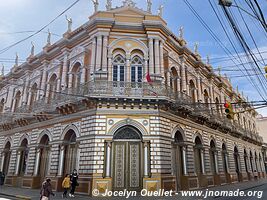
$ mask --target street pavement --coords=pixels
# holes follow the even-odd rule
[[[187,196],[187,197],[183,196],[181,192],[177,194],[173,194],[172,196],[164,197],[155,196],[149,197],[142,197],[139,193],[136,197],[132,197],[128,198],[136,200],[139,199],[164,200],[180,199],[187,200],[209,199],[224,200],[236,200],[243,199],[241,200],[263,199],[267,199],[267,179],[261,179],[261,180],[231,184],[221,186],[211,187],[204,189],[195,191],[202,191],[202,197],[196,195],[192,197]],[[19,199],[19,200],[23,199],[25,200],[29,199],[34,200],[40,200],[39,190],[33,189],[18,188],[5,186],[0,186],[0,200]],[[84,195],[76,195],[75,198],[68,197],[68,199],[82,200],[91,199],[106,199],[107,197],[95,197],[91,197]],[[218,193],[222,191],[232,191],[232,197],[227,196],[222,196]],[[50,200],[57,200],[62,199],[61,194],[63,193],[56,192],[54,197],[51,197]],[[123,200],[127,197],[108,197],[109,199],[118,199]],[[243,192],[245,196],[239,197],[241,196],[233,196],[237,194],[237,190],[239,192]],[[205,193],[213,193],[213,197],[205,197]],[[252,194],[256,194],[253,196],[247,196]]]

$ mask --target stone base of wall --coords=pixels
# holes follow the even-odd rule
[[[94,178],[92,181],[92,191],[91,191],[90,189],[89,194],[93,196],[99,196],[96,193],[92,192],[93,191],[96,190],[100,193],[98,194],[100,195],[104,194],[106,190],[111,191],[112,189],[112,178]]]
[[[214,177],[214,185],[219,186],[217,185],[221,185],[222,181],[221,182],[221,178],[219,174],[215,174]]]

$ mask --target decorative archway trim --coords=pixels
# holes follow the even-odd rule
[[[61,141],[63,141],[65,136],[69,130],[73,130],[75,133],[77,138],[80,137],[80,132],[77,126],[73,124],[69,125],[68,125],[64,128],[60,138]]]
[[[181,134],[183,138],[183,141],[186,142],[187,140],[185,133],[185,131],[178,125],[176,125],[173,129],[171,133],[171,138],[174,139],[175,137],[176,132],[179,131]]]
[[[46,129],[42,131],[39,136],[37,140],[37,144],[40,144],[41,140],[44,135],[47,135],[49,139],[49,141],[50,143],[53,139],[53,137],[49,130]]]
[[[141,124],[135,120],[128,118],[123,120],[122,120],[114,124],[110,129],[108,133],[108,135],[114,135],[118,129],[122,128],[123,127],[128,125],[129,127],[129,125],[134,127],[143,135],[148,135],[148,132],[147,131],[142,124]]]

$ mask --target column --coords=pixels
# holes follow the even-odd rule
[[[63,170],[64,160],[65,146],[61,145],[60,148],[60,154],[59,161],[58,172],[58,176],[62,176],[63,174]]]
[[[77,147],[75,148],[77,148],[77,152],[76,157],[77,155],[76,160],[76,170],[79,171],[79,168],[80,164],[79,166],[80,160],[80,155],[81,149],[79,147],[79,143],[76,143]]]
[[[160,73],[160,61],[159,46],[159,40],[157,39],[155,39],[155,47],[154,45],[155,51],[155,74],[159,75]]]
[[[149,72],[150,74],[154,74],[155,73],[154,70],[154,50],[153,45],[154,47],[153,42],[153,38],[149,38]]]
[[[201,84],[201,80],[199,74],[197,76],[197,81],[198,95],[198,101],[204,102],[203,101],[202,95]],[[199,73],[198,71],[197,73]]]
[[[107,71],[107,54],[108,40],[108,36],[104,36],[103,43],[103,52],[102,56],[103,54],[102,59],[102,69],[103,71]]]
[[[97,46],[96,50],[97,48],[96,57],[96,68],[95,66],[96,71],[100,69],[102,69],[102,65],[100,64],[102,64],[101,60],[102,48],[102,35],[98,35],[97,38]]]
[[[28,94],[28,99],[26,104],[30,106],[31,100],[33,94],[32,93],[34,92],[30,91],[28,92],[29,96]]]
[[[49,83],[47,83],[47,85],[45,97],[48,98],[49,96],[49,95],[51,88],[51,84]]]
[[[75,75],[71,72],[69,72],[68,75],[68,88],[72,88],[72,84],[74,76]]]
[[[148,67],[148,59],[145,58],[145,60],[143,72],[143,77],[145,77],[149,70]]]
[[[108,58],[108,81],[113,81],[112,76],[112,72],[113,74],[112,69],[112,55],[109,55]]]
[[[18,175],[19,173],[19,168],[21,156],[21,151],[17,151],[17,159],[16,166],[15,175]]]
[[[226,153],[223,155],[225,156],[226,168],[226,172],[229,173],[229,167],[228,154]]]
[[[164,52],[163,48],[164,44],[163,46],[163,41],[160,41],[160,73],[163,78],[164,78]]]
[[[12,111],[12,103],[14,91],[14,86],[12,85],[10,85],[8,91],[7,102],[6,100],[7,103],[5,109],[6,111],[8,107],[9,110],[7,111]]]
[[[40,156],[41,150],[39,147],[37,150],[36,148],[36,152],[35,165],[34,172],[34,176],[37,176],[38,175],[40,160]]]
[[[185,87],[187,86],[186,81],[186,68],[184,62],[184,58],[182,58],[181,61],[181,71],[182,75],[181,73],[182,88],[181,87],[182,91],[182,92],[186,92],[187,88]]]
[[[29,87],[29,76],[27,76],[24,86],[24,88],[22,100],[22,105],[24,105],[28,104],[29,106],[29,97],[27,102],[27,98]]]
[[[127,82],[131,82],[131,66],[130,59],[131,57],[129,56],[131,56],[128,52],[126,55],[126,61],[125,76],[125,80],[123,81]]]
[[[87,80],[86,81],[87,77],[86,79],[87,75],[87,70],[85,64],[82,68],[81,80],[81,84],[84,84]]]
[[[106,177],[110,177],[111,175],[110,171],[111,173],[111,142],[107,142],[107,147],[106,145],[107,150],[106,148],[107,153],[106,160]]]
[[[91,60],[90,73],[94,73],[96,69],[95,66],[96,52],[96,38],[95,36],[92,40],[92,47],[91,56]]]
[[[41,89],[42,95],[44,98],[46,86],[47,73],[46,68],[48,66],[45,66],[43,70],[42,76]]]
[[[59,77],[56,81],[57,81],[57,87],[56,92],[59,93],[61,89],[61,83],[60,85],[61,81]],[[56,95],[57,95],[57,94],[56,93]]]
[[[183,168],[183,174],[186,175],[187,175],[187,163],[186,150],[186,146],[183,146],[182,149],[182,154]]]
[[[218,153],[216,150],[214,153],[215,167],[215,171],[217,175],[218,173]]]
[[[144,144],[144,177],[148,177],[149,173],[148,175],[148,144],[146,141]]]
[[[5,155],[4,151],[2,154],[1,162],[1,166],[0,171],[3,172],[4,168],[3,170],[4,167]]]
[[[65,90],[67,86],[67,80],[68,66],[68,55],[69,54],[65,53],[64,58],[62,72],[62,84],[63,88],[61,89]]]
[[[200,149],[201,163],[202,170],[202,174],[205,174],[205,169],[204,156],[204,149]]]

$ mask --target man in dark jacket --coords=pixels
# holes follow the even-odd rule
[[[40,193],[40,199],[42,200],[43,197],[47,197],[49,200],[50,195],[54,195],[52,196],[56,195],[52,192],[51,179],[47,178],[46,181],[43,182],[42,185]]]
[[[70,176],[71,186],[71,190],[69,194],[70,197],[74,197],[74,195],[76,187],[76,186],[80,185],[78,183],[78,176],[77,171],[78,170],[74,169],[72,174]]]

